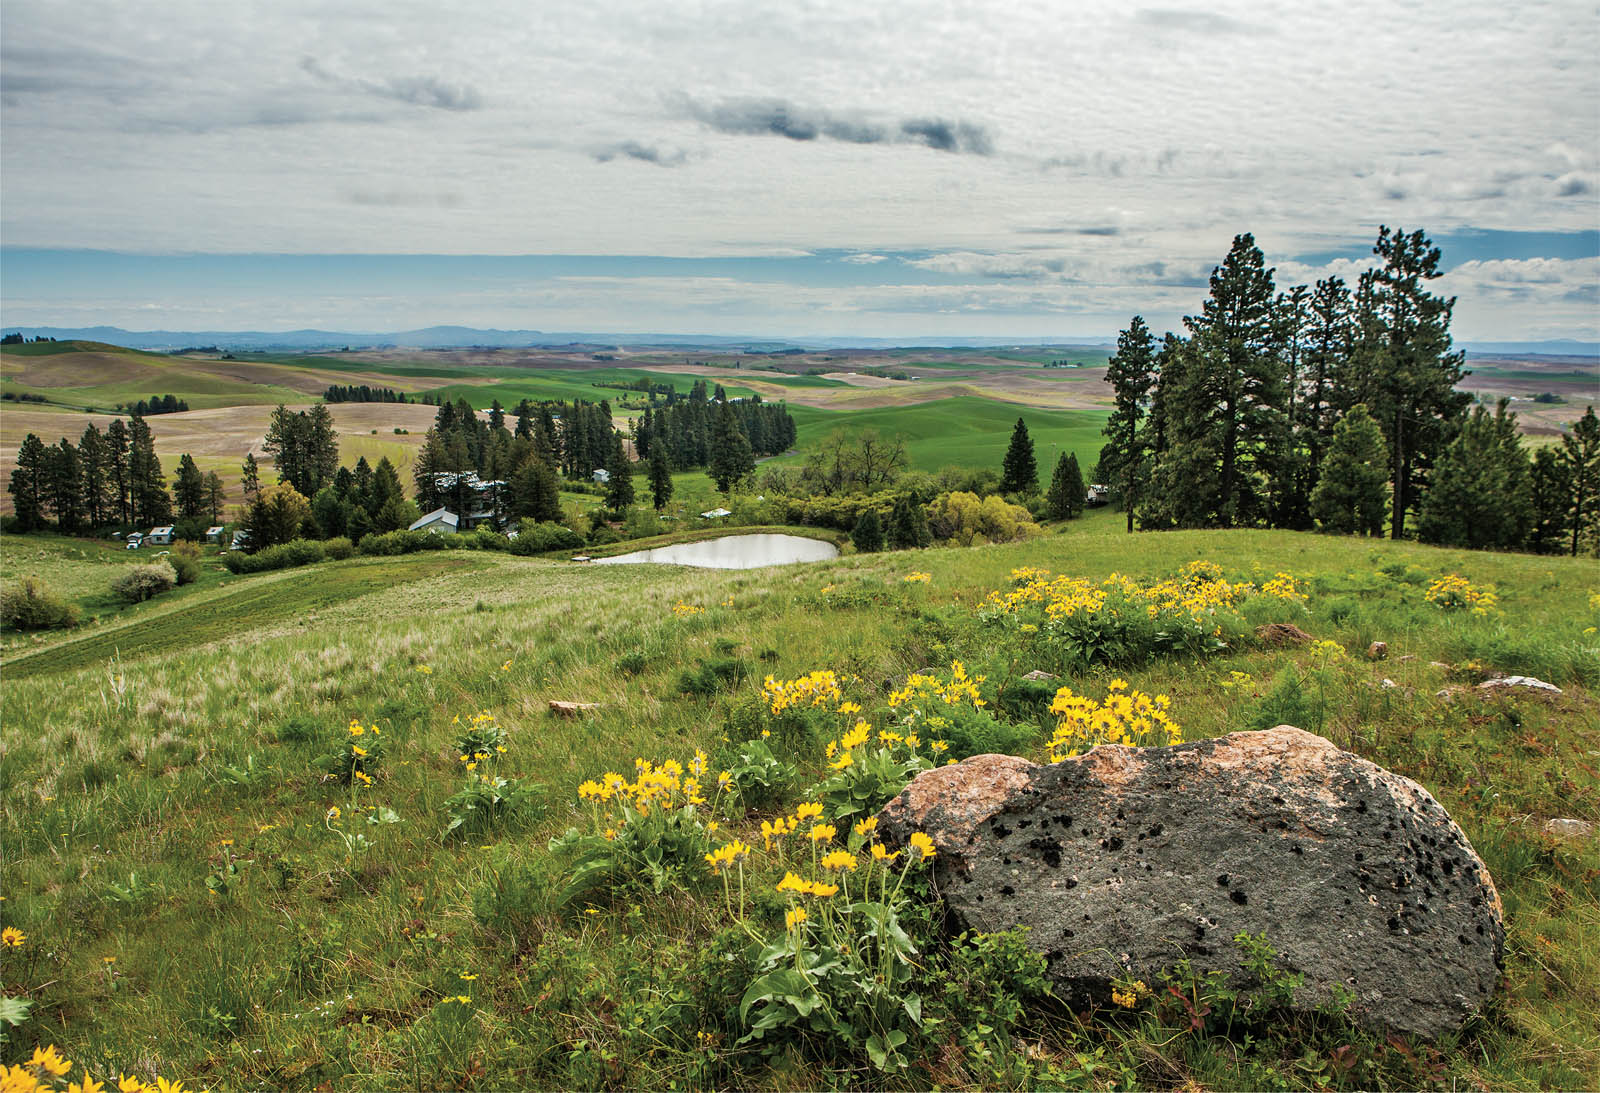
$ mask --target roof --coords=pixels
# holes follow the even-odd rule
[[[150,535],[168,534],[170,535],[173,531],[173,526],[170,525],[166,526],[159,526],[152,529]]]
[[[223,530],[223,526],[218,525],[206,528],[206,534],[211,535],[209,534],[219,533]]]
[[[731,511],[720,507],[709,511],[701,513],[702,518],[718,518],[731,515]]]
[[[408,530],[418,530],[433,524],[443,524],[454,530],[458,525],[458,517],[446,508],[440,508],[425,515],[415,522],[411,524]]]

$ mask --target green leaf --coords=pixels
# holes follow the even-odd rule
[[[27,1020],[33,1003],[28,999],[5,996],[0,996],[0,1020],[14,1027],[19,1026]]]

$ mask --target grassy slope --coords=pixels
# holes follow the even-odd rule
[[[1042,485],[1047,487],[1056,459],[1065,451],[1075,452],[1085,476],[1098,458],[1104,414],[1093,411],[1054,411],[1027,409],[987,399],[964,397],[923,404],[839,413],[802,407],[790,407],[799,429],[799,445],[802,449],[834,429],[876,429],[886,437],[905,436],[910,465],[915,469],[933,471],[949,465],[992,467],[999,471],[1016,421],[1020,416],[1027,424],[1035,449]]]
[[[183,612],[194,628],[188,647],[173,647],[170,627],[137,630],[112,674],[106,662],[5,681],[7,806],[0,822],[0,916],[29,934],[28,947],[0,956],[7,991],[38,1003],[16,1042],[53,1041],[98,1069],[161,1066],[213,1085],[282,1087],[663,1085],[683,1078],[694,1044],[636,1039],[627,1007],[672,989],[699,942],[722,924],[720,893],[565,917],[539,912],[519,936],[491,933],[474,919],[474,902],[502,879],[549,860],[543,842],[575,820],[573,786],[637,755],[686,759],[693,744],[715,748],[722,703],[678,694],[678,671],[731,650],[755,672],[789,678],[822,666],[858,676],[869,707],[888,683],[949,656],[915,620],[930,608],[956,617],[1021,563],[1081,574],[1168,575],[1189,558],[1210,557],[1240,576],[1286,570],[1314,578],[1307,630],[1357,650],[1376,637],[1390,642],[1388,663],[1352,662],[1322,733],[1424,783],[1450,809],[1493,869],[1508,911],[1508,994],[1501,1013],[1478,1039],[1440,1060],[1440,1084],[1589,1088],[1600,1082],[1600,962],[1591,945],[1600,921],[1600,853],[1594,844],[1554,843],[1537,830],[1548,815],[1600,820],[1597,738],[1596,667],[1592,562],[1466,553],[1283,533],[1176,533],[1126,538],[1103,518],[1024,545],[845,558],[833,564],[736,573],[571,565],[484,555],[424,555],[423,563],[475,562],[403,584],[362,580],[394,562],[349,562],[249,583]],[[530,832],[444,844],[444,801],[458,786],[451,719],[489,708],[513,733],[505,770],[537,781],[548,814]],[[1277,668],[1311,654],[1277,649],[1125,673],[1134,687],[1168,692],[1191,739],[1238,727]],[[311,765],[352,716],[382,725],[389,752],[370,803],[395,808],[402,822],[365,829],[373,848],[353,860],[322,822],[326,808],[352,800]],[[1431,697],[1448,676],[1430,663],[1477,658],[1502,670],[1538,673],[1568,689],[1562,698],[1442,702]],[[1377,572],[1394,565],[1497,584],[1505,614],[1485,619],[1446,617],[1421,601],[1421,589]],[[1238,1087],[1227,1056],[1175,1043],[1155,1049],[1143,1084]],[[747,1056],[744,1083],[810,1088],[840,1080],[793,1062],[769,1072]],[[544,704],[554,698],[599,701],[599,712],[580,724],[551,719]],[[822,585],[877,590],[886,603],[823,607]],[[279,593],[289,581],[318,611],[287,626]],[[445,1028],[440,1000],[466,990],[476,1017]],[[1036,1051],[1071,1054],[1072,1034],[1045,1024]],[[911,1086],[971,1082],[953,1069],[908,1074]],[[315,599],[355,580],[373,590],[338,603]],[[1067,682],[1098,695],[1109,672]],[[913,567],[933,574],[927,586],[899,582]],[[706,606],[705,614],[675,617],[678,601]],[[635,676],[616,670],[624,654],[637,658]]]

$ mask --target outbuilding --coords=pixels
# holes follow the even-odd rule
[[[413,531],[425,531],[431,534],[453,534],[457,532],[459,523],[457,515],[444,508],[439,508],[425,515],[411,525],[408,530]]]
[[[173,541],[173,525],[154,527],[144,541],[151,545],[170,545]]]

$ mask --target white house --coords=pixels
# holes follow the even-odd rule
[[[144,540],[151,545],[170,545],[173,540],[173,526],[155,526]]]
[[[213,526],[206,529],[205,536],[205,541],[208,543],[220,544],[224,530],[223,526]]]
[[[426,531],[432,534],[453,534],[458,530],[459,520],[457,515],[444,508],[440,508],[422,517],[411,525],[408,530],[413,531]]]
[[[434,476],[437,497],[453,493],[460,484],[470,490],[470,510],[462,517],[451,516],[452,523],[448,531],[469,530],[487,522],[492,528],[498,524],[496,512],[499,508],[500,490],[507,484],[502,480],[481,480],[473,470],[458,474],[451,472],[436,472]],[[428,514],[414,527],[425,526],[435,514]]]
[[[609,471],[602,468],[593,469],[592,478],[595,483],[602,484],[608,484],[611,476]]]

